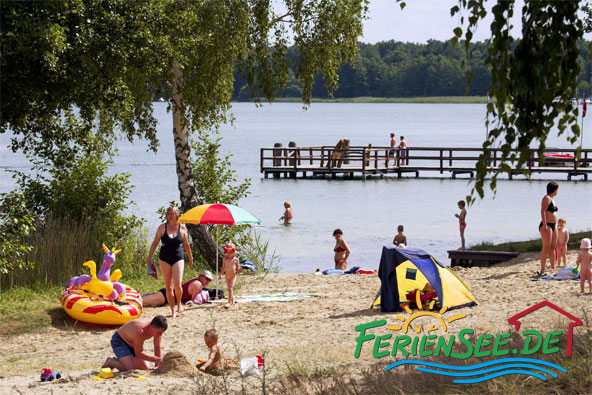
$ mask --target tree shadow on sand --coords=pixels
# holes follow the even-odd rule
[[[379,309],[373,309],[369,308],[363,310],[345,313],[344,314],[334,315],[329,316],[328,318],[333,319],[349,318],[356,317],[370,317],[379,316],[385,314]]]
[[[121,326],[119,325],[106,325],[89,323],[73,319],[72,317],[68,316],[62,308],[54,308],[47,311],[51,319],[51,326],[59,330],[64,331],[87,332],[99,332],[112,331]]]

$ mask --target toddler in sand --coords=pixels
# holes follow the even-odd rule
[[[558,227],[557,252],[557,259],[558,267],[562,266],[561,265],[561,261],[563,260],[563,265],[567,267],[567,260],[566,256],[567,250],[567,246],[569,239],[569,232],[565,227],[566,221],[563,217],[558,220]]]
[[[587,276],[589,288],[589,292],[592,293],[592,254],[591,249],[592,247],[590,239],[584,238],[581,242],[580,251],[577,258],[576,263],[580,268],[580,281],[581,293],[584,293],[585,283]]]
[[[225,278],[228,290],[228,304],[224,307],[229,307],[234,304],[233,291],[233,287],[235,283],[236,277],[236,271],[242,271],[239,265],[239,260],[235,257],[236,250],[234,244],[230,241],[224,248],[225,258],[224,256],[223,261],[222,270],[220,274],[220,280],[223,274],[225,274]]]
[[[206,345],[210,350],[208,360],[197,365],[198,369],[203,372],[211,374],[215,376],[219,376],[223,374],[225,363],[224,346],[218,344],[218,335],[216,329],[208,329],[204,335],[204,341]]]
[[[406,236],[403,233],[404,229],[403,225],[399,225],[397,229],[398,233],[394,238],[393,243],[395,246],[399,246],[400,244],[404,244],[405,247],[407,244]]]

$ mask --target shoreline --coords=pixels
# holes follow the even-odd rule
[[[299,365],[304,371],[323,369],[333,375],[338,371],[355,375],[362,369],[393,362],[392,357],[377,359],[372,356],[371,346],[364,344],[360,358],[354,358],[357,334],[355,326],[384,318],[389,326],[396,322],[397,313],[384,313],[369,308],[380,286],[380,281],[376,275],[342,275],[286,274],[278,273],[265,276],[238,276],[236,296],[264,293],[296,292],[315,296],[284,302],[240,303],[230,309],[214,305],[189,307],[174,321],[169,321],[169,328],[163,337],[163,355],[170,351],[182,350],[194,361],[208,354],[202,338],[206,329],[214,326],[227,346],[227,358],[234,360],[258,354],[265,355],[267,379],[273,382],[289,376]],[[172,388],[187,389],[195,385],[195,379],[186,377],[161,378],[145,371],[133,373],[150,378],[146,380],[134,380],[132,376],[119,375],[102,383],[92,379],[106,357],[111,355],[109,339],[115,329],[73,323],[60,308],[48,311],[52,318],[52,326],[43,332],[11,336],[11,341],[0,344],[2,374],[0,391],[24,391],[72,393],[141,392],[152,390],[167,392]],[[456,268],[452,269],[469,288],[478,302],[478,306],[457,309],[441,314],[446,318],[465,313],[464,319],[449,324],[446,333],[455,335],[463,328],[472,328],[479,334],[509,332],[513,328],[507,321],[509,317],[543,300],[548,300],[579,318],[592,317],[592,294],[580,295],[579,281],[530,281],[530,277],[539,269],[538,253],[524,253],[509,261],[488,267]],[[536,328],[547,331],[565,327],[567,323],[560,315],[546,311],[531,315],[521,329]],[[39,383],[39,373],[44,366],[60,372],[65,379],[51,383]],[[145,308],[144,316],[170,313],[166,307]],[[584,325],[573,330],[580,334],[591,329],[590,322],[585,320]],[[574,262],[576,251],[568,251],[568,262]],[[240,381],[240,375],[233,371],[229,377]],[[152,352],[152,342],[146,342],[146,350]],[[220,384],[222,378],[206,378]],[[418,324],[427,325],[431,322],[427,318]],[[256,377],[247,382],[254,383],[261,378]],[[64,358],[64,352],[75,357]],[[436,334],[443,334],[441,327]]]

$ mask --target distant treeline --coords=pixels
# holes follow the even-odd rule
[[[360,52],[355,66],[343,62],[339,74],[339,88],[332,94],[336,98],[348,98],[364,96],[392,98],[398,97],[463,96],[466,90],[466,73],[460,65],[466,57],[463,44],[454,46],[450,41],[429,40],[426,44],[406,43],[391,40],[374,44],[359,43]],[[473,96],[486,96],[490,80],[490,69],[482,63],[487,55],[487,42],[472,43],[472,57],[468,60],[469,70],[472,74],[472,80],[468,95]],[[591,96],[592,63],[590,59],[590,41],[581,40],[579,44],[580,54],[578,61],[581,69],[578,79],[578,96]],[[301,97],[301,86],[293,77],[298,67],[298,53],[293,47],[287,52],[292,66],[292,76],[287,86],[283,92],[282,97]],[[235,73],[234,100],[251,100],[251,92],[245,85],[245,80]],[[313,91],[314,98],[328,98],[323,79],[317,75]]]

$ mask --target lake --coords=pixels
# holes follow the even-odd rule
[[[258,108],[253,103],[234,103],[235,126],[222,126],[222,153],[232,151],[232,164],[240,178],[252,178],[251,194],[238,204],[263,220],[257,230],[280,257],[281,271],[289,273],[311,272],[318,268],[324,269],[333,267],[333,230],[340,227],[352,251],[348,265],[378,269],[382,246],[391,245],[398,224],[404,224],[409,246],[423,248],[444,264],[449,264],[446,251],[461,246],[458,232],[457,201],[466,197],[472,186],[469,179],[451,179],[438,177],[431,173],[422,173],[421,179],[388,177],[362,180],[322,179],[264,179],[259,170],[259,149],[280,142],[286,147],[290,140],[302,146],[317,145],[335,145],[340,138],[349,138],[352,145],[388,146],[390,132],[395,132],[397,139],[403,134],[408,146],[480,147],[485,136],[485,104],[404,104],[314,103],[305,111],[299,103],[276,103]],[[157,154],[146,152],[147,144],[121,142],[112,172],[129,172],[134,189],[130,197],[137,205],[129,211],[145,219],[151,238],[159,222],[156,209],[179,197],[174,159],[171,115],[166,112],[166,103],[154,103],[159,125],[160,148]],[[527,180],[516,176],[513,180],[499,180],[495,197],[492,193],[468,208],[466,237],[468,245],[486,241],[497,242],[538,238],[539,209],[548,179]],[[573,232],[590,228],[592,224],[592,183],[588,181],[566,181],[566,175],[557,175],[560,188],[556,200],[560,217],[566,218],[568,229]],[[0,134],[0,193],[14,188],[14,183],[6,169],[28,169],[25,156],[13,154],[7,148],[9,137]],[[291,201],[294,213],[294,224],[285,228],[278,220],[283,213],[283,201]],[[564,137],[550,136],[547,142],[548,147],[571,148]],[[585,134],[584,147],[592,148],[592,133]],[[592,131],[592,123],[589,116],[584,121],[584,131]]]

